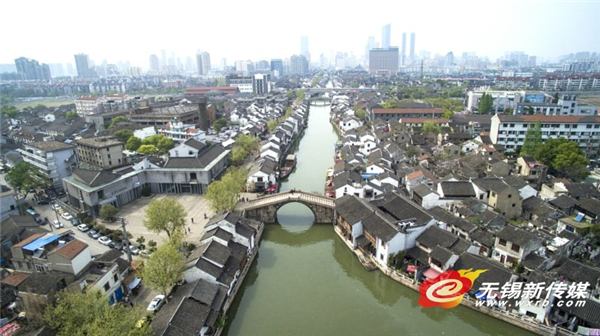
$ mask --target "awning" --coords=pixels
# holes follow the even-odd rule
[[[39,238],[24,246],[22,249],[30,251],[34,251],[58,239],[59,239],[60,236],[49,233]]]
[[[130,290],[138,286],[141,281],[141,279],[136,277],[127,285]]]
[[[412,273],[416,271],[417,269],[417,267],[413,265],[408,265],[407,268],[407,272]]]
[[[425,271],[424,271],[423,275],[428,278],[431,279],[437,278],[441,273],[434,269],[430,267]]]

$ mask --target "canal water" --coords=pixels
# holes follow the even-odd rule
[[[533,335],[524,330],[461,306],[452,309],[432,308],[421,308],[418,304],[418,293],[390,279],[378,271],[368,272],[334,232],[332,226],[323,224],[313,225],[314,216],[306,206],[299,204],[288,204],[278,211],[278,223],[266,225],[256,260],[250,269],[234,302],[228,312],[228,320],[223,335],[279,335],[511,335]],[[298,160],[296,170],[282,186],[281,190],[297,189],[323,193],[326,169],[333,165],[334,145],[338,139],[329,121],[330,106],[311,106],[308,127],[296,153]]]

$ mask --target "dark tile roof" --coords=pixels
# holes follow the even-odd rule
[[[557,273],[558,275],[563,276],[570,281],[575,282],[586,282],[590,283],[590,287],[594,287],[598,282],[600,278],[600,270],[599,268],[583,264],[579,262],[568,259],[562,266],[558,268]]]
[[[468,269],[479,270],[488,270],[485,272],[481,273],[475,281],[469,292],[472,294],[478,292],[481,287],[482,283],[487,282],[499,283],[500,288],[506,283],[510,281],[513,276],[511,272],[503,267],[497,265],[485,258],[466,252],[459,256],[453,267],[454,270]]]
[[[591,214],[600,215],[600,200],[591,198],[584,197],[586,198],[582,198],[577,202],[577,206]]]
[[[217,296],[218,290],[221,286],[217,284],[209,282],[203,279],[199,279],[196,284],[190,296],[192,298],[199,302],[212,307],[213,302]]]
[[[532,270],[536,270],[543,264],[546,259],[540,256],[535,253],[529,253],[523,260],[522,258],[521,264],[525,267]],[[530,277],[527,281],[532,281]]]
[[[202,153],[197,157],[173,157],[169,158],[165,165],[165,168],[205,168],[217,158],[217,157],[227,150],[219,145],[213,145],[207,150]]]
[[[498,178],[482,178],[480,179],[474,179],[473,182],[474,183],[479,187],[484,190],[488,191],[492,190],[498,192],[502,191],[509,187],[509,185],[505,183],[502,179]]]
[[[600,193],[592,184],[588,183],[564,183],[565,188],[568,190],[570,196],[577,199],[584,197],[591,197],[598,198],[600,197]]]
[[[534,214],[542,219],[548,218],[551,214],[556,211],[551,207],[539,197],[533,196],[526,199],[522,201],[522,210]]]
[[[237,222],[235,225],[236,233],[248,239],[255,234],[256,230],[250,226],[242,220],[242,222]]]
[[[505,182],[509,185],[518,189],[520,189],[528,185],[528,183],[526,181],[519,177],[514,175],[510,175],[503,178]]]
[[[221,265],[225,265],[231,254],[230,250],[224,245],[216,241],[211,241],[203,254],[203,258],[205,258],[214,262]]]
[[[415,194],[421,197],[424,197],[435,192],[429,188],[426,184],[420,184],[412,188],[413,194]]]
[[[432,249],[437,246],[444,247],[449,247],[453,245],[458,238],[458,237],[447,231],[439,228],[434,225],[426,229],[416,240],[418,242],[422,245],[430,249]]]
[[[572,207],[576,204],[576,200],[575,200],[570,197],[565,195],[560,196],[548,202],[560,209],[566,209]]]
[[[397,220],[401,221],[410,219],[414,219],[415,225],[423,225],[428,223],[433,217],[413,202],[410,201],[406,198],[394,192],[385,195],[383,199],[375,204],[381,209],[392,216]]]
[[[206,144],[197,140],[193,138],[190,138],[183,143],[188,146],[196,149],[200,151],[204,149],[206,146]]]
[[[457,227],[466,232],[470,232],[476,229],[477,226],[462,218],[457,217],[453,215],[445,210],[439,207],[435,207],[427,211],[437,220],[445,222],[449,225],[453,225]]]
[[[121,175],[112,173],[102,170],[92,170],[79,168],[75,168],[73,171],[73,175],[75,179],[91,187],[95,187],[109,183],[119,178]]]
[[[222,271],[222,269],[202,257],[197,260],[195,267],[210,275],[216,279],[221,275]]]
[[[580,319],[587,322],[593,328],[600,328],[600,303],[594,300],[586,299],[584,305],[580,306],[573,304],[568,308],[568,304],[562,304],[559,310],[565,311],[571,314],[576,316]],[[555,305],[559,305],[556,302]]]
[[[414,248],[408,249],[406,255],[413,258],[426,265],[429,264],[429,255],[427,252],[416,246]]]
[[[431,258],[444,264],[452,257],[453,253],[447,249],[443,247],[437,246],[435,246],[429,254]]]
[[[53,289],[55,285],[64,279],[72,277],[72,275],[67,273],[56,271],[50,271],[43,273],[34,273],[29,276],[26,281],[22,282],[18,287],[19,291],[24,292],[32,291],[32,293],[44,295],[49,294]]]
[[[487,247],[491,247],[494,246],[495,240],[493,233],[483,228],[479,228],[469,234],[469,237],[474,241],[478,242],[482,245]]]
[[[369,215],[375,210],[369,205],[363,201],[359,198],[353,195],[344,195],[344,196],[335,200],[335,208],[337,213],[343,218],[351,225],[356,223],[360,221]]]
[[[441,183],[441,187],[445,198],[446,197],[475,197],[475,192],[472,183],[469,181],[445,181]]]
[[[44,151],[49,152],[67,149],[73,149],[77,146],[56,141],[43,141],[39,142],[35,142],[29,143],[27,145]]]
[[[216,228],[206,232],[200,240],[201,241],[203,241],[214,236],[219,238],[225,241],[228,241],[232,239],[233,235],[229,232],[219,227]]]
[[[453,245],[448,248],[448,249],[454,253],[454,254],[459,255],[467,251],[472,245],[467,241],[463,239],[459,238]]]
[[[111,263],[120,258],[123,256],[123,252],[119,251],[115,249],[109,249],[109,250],[105,252],[101,255],[95,258],[94,261],[96,262],[100,262]]]
[[[500,231],[496,233],[496,236],[507,241],[518,244],[522,247],[524,247],[538,237],[528,231],[521,229],[515,227],[511,225],[506,225]]]
[[[386,242],[389,241],[397,235],[399,231],[398,227],[381,213],[378,211],[372,213],[362,220],[363,230],[368,232],[372,235],[381,239]]]
[[[162,335],[165,336],[176,336],[199,335],[211,311],[211,307],[192,298],[184,298],[181,302],[175,313],[171,318],[166,329]]]
[[[11,215],[0,223],[0,241],[4,241],[5,239],[10,237],[16,234],[21,235],[26,235],[23,230],[27,229],[37,233],[46,233],[47,231],[39,226],[35,221],[33,217],[28,215],[24,216]],[[21,239],[26,238],[26,236],[22,236]]]

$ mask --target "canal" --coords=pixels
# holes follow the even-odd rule
[[[418,293],[390,279],[378,271],[369,272],[364,269],[355,256],[335,234],[331,225],[312,225],[314,216],[308,208],[300,204],[289,204],[278,210],[278,224],[266,225],[257,257],[228,313],[227,325],[223,335],[456,335],[533,335],[524,330],[461,306],[452,309],[432,308],[424,309],[417,304],[419,297]],[[333,165],[334,144],[338,139],[329,121],[330,106],[311,106],[308,127],[296,153],[298,160],[296,170],[282,186],[281,190],[297,189],[323,193],[326,169]]]

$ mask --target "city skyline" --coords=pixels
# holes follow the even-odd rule
[[[308,20],[309,24],[294,24],[283,16],[272,15],[270,20],[249,21],[252,15],[271,2],[239,3],[234,12],[229,13],[224,5],[214,3],[204,4],[198,9],[211,14],[200,20],[185,14],[166,16],[163,8],[144,7],[144,15],[127,16],[117,24],[89,24],[90,16],[70,15],[68,21],[52,16],[59,8],[72,15],[81,4],[73,1],[50,2],[38,2],[33,6],[13,2],[6,4],[7,13],[28,12],[28,20],[37,24],[24,25],[19,15],[8,15],[0,24],[4,31],[16,31],[3,37],[4,46],[0,63],[12,63],[19,57],[34,59],[41,63],[74,63],[74,54],[86,53],[95,64],[130,61],[131,65],[149,68],[149,57],[153,54],[159,55],[163,49],[176,54],[184,63],[187,57],[195,57],[197,49],[209,52],[213,60],[227,59],[230,66],[237,60],[268,60],[302,54],[298,42],[305,35],[310,42],[308,50],[314,62],[322,54],[329,57],[336,52],[348,52],[361,59],[365,54],[365,43],[371,35],[380,45],[382,27],[390,24],[390,46],[402,47],[402,34],[413,34],[418,36],[414,50],[416,57],[423,51],[440,55],[452,52],[455,56],[470,51],[494,61],[510,51],[520,51],[547,60],[557,60],[561,55],[585,51],[600,53],[600,2],[553,2],[499,1],[484,4],[464,1],[449,3],[432,1],[425,5],[402,4],[402,11],[415,14],[399,17],[391,11],[381,12],[381,8],[397,8],[397,3],[388,2],[358,10],[351,8],[339,8],[332,4],[320,3],[297,7],[295,17],[322,17],[323,12],[330,12],[326,20]],[[114,17],[116,7],[124,13],[134,13],[140,10],[135,4],[110,1],[102,6],[91,9],[97,18]],[[251,22],[254,30],[265,32],[248,37],[244,27]],[[176,8],[190,4],[177,0],[170,5]],[[406,52],[412,46],[406,45]]]

